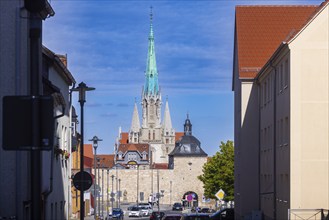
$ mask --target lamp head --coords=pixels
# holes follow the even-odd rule
[[[81,82],[78,86],[77,88],[70,89],[73,91],[78,91],[79,93],[79,101],[81,105],[83,103],[86,102],[86,91],[89,91],[94,90],[96,89],[92,87],[88,87],[84,82]]]

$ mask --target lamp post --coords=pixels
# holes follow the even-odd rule
[[[102,164],[102,218],[104,214],[104,164]]]
[[[120,202],[121,192],[120,185],[121,179],[118,179],[119,183],[119,190],[118,195],[119,205],[119,209],[121,206]]]
[[[96,212],[97,205],[96,202],[97,204],[96,195],[97,197],[96,192],[96,182],[97,178],[96,171],[96,159],[97,153],[98,141],[102,141],[102,139],[100,139],[96,136],[92,137],[94,138],[88,140],[93,142],[94,154],[94,176],[95,174],[94,183],[94,218],[95,220],[97,219]]]
[[[171,207],[172,199],[172,181],[170,181],[170,205]]]
[[[74,88],[70,91],[78,91],[79,93],[79,99],[81,114],[81,124],[80,122],[81,127],[80,130],[81,134],[81,138],[80,149],[81,147],[80,156],[80,172],[82,173],[84,170],[84,114],[83,107],[84,109],[84,104],[86,101],[86,91],[96,90],[94,89],[96,88],[88,87],[85,83],[81,82],[77,88]],[[80,220],[83,220],[84,218],[85,211],[84,202],[84,190],[80,191]],[[82,189],[84,189],[84,180],[83,175],[81,175],[81,179]]]
[[[139,166],[137,163],[137,198],[136,201],[138,207],[139,204]]]
[[[100,184],[100,179],[99,181],[100,177],[99,171],[100,165],[100,158],[97,158],[97,164],[98,170],[97,168],[98,175],[97,173],[98,178],[97,181],[100,186],[99,182]],[[98,216],[100,216],[100,198],[98,198]]]
[[[114,175],[112,174],[111,176],[112,180],[112,185],[111,196],[111,200],[112,214],[113,212],[113,202],[114,198],[113,187]]]
[[[109,215],[109,208],[108,210],[109,204],[109,167],[107,170],[107,204],[106,208],[107,212],[107,218]]]

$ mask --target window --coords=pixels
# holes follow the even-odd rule
[[[155,131],[153,129],[153,140],[155,140]]]
[[[149,136],[148,138],[150,141],[151,137],[151,131],[149,129],[149,133],[148,136]]]
[[[169,142],[169,139],[167,137],[166,139],[166,144],[170,143]]]

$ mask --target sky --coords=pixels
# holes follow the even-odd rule
[[[77,83],[84,82],[90,87],[95,87],[94,91],[87,92],[84,108],[84,139],[85,145],[95,135],[102,139],[97,150],[98,154],[112,154],[114,150],[114,144],[119,132],[119,126],[126,132],[130,129],[135,99],[138,105],[139,114],[141,114],[141,92],[144,85],[148,45],[148,37],[150,29],[150,7],[153,7],[153,24],[156,59],[163,104],[162,117],[166,98],[168,99],[173,127],[177,131],[183,131],[183,126],[188,112],[192,125],[193,135],[200,140],[202,149],[210,156],[214,155],[219,149],[220,144],[229,140],[234,140],[234,98],[232,88],[232,79],[235,5],[257,5],[308,4],[319,5],[322,0],[279,0],[273,1],[237,0],[98,0],[48,0],[55,12],[54,16],[46,19],[43,23],[43,45],[58,54],[66,54],[68,59],[68,68],[74,77]],[[80,118],[80,106],[78,102],[78,94],[73,94],[73,103]]]

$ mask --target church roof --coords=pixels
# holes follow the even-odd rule
[[[273,6],[264,5],[260,6],[237,6],[236,9],[235,40],[235,48],[237,52],[238,65],[238,73],[240,78],[254,78],[259,70],[262,68],[281,43],[288,40],[301,29],[315,11],[318,6],[314,5],[295,5],[291,6],[285,5]]]
[[[128,132],[123,132],[119,135],[121,135],[120,141],[119,139],[120,144],[124,144],[128,143],[128,140],[129,136]]]
[[[137,105],[135,101],[133,114],[132,121],[130,131],[131,132],[139,132],[140,126],[140,122],[138,112]]]
[[[170,113],[169,107],[168,100],[166,100],[165,110],[164,114],[163,125],[164,131],[171,131],[172,129],[172,123]]]
[[[152,23],[153,15],[151,11],[151,20],[150,27],[149,42],[148,51],[146,67],[145,78],[145,84],[143,94],[144,96],[157,95],[158,95],[159,91],[158,78],[158,73],[157,69],[155,52],[154,41],[153,25]]]
[[[175,142],[179,141],[184,134],[184,132],[175,132]]]
[[[197,138],[192,135],[183,135],[180,140],[176,142],[174,150],[168,155],[173,156],[177,156],[181,157],[194,156],[206,157],[207,155],[203,150],[201,147],[201,143],[200,142]]]
[[[179,157],[194,156],[205,157],[208,155],[202,150],[200,141],[195,137],[192,134],[192,125],[188,114],[184,125],[184,135],[176,142],[175,147],[171,153],[170,152],[169,156],[181,156]]]

